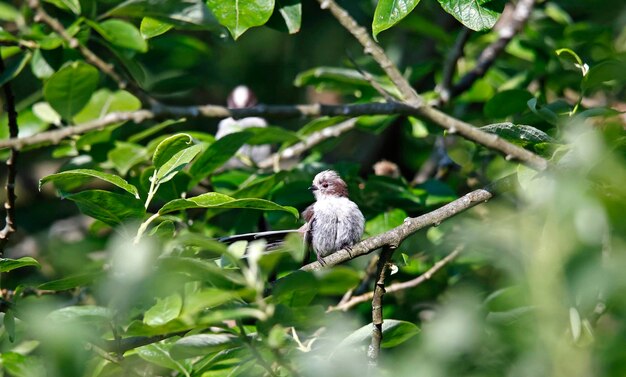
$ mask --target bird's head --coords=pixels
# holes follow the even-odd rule
[[[257,104],[257,99],[254,93],[251,89],[244,85],[240,85],[233,89],[233,90],[228,97],[227,102],[229,108],[246,108],[254,106]]]
[[[314,179],[311,187],[309,188],[313,193],[317,199],[325,197],[348,197],[347,185],[335,171],[331,170],[327,170],[317,174]]]

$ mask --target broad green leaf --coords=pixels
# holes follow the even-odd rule
[[[75,61],[65,66],[51,76],[45,84],[43,90],[44,97],[49,104],[65,119],[71,119],[76,114],[88,103],[90,98],[97,86],[99,78],[99,74],[96,68],[86,63],[79,61]]]
[[[15,22],[20,16],[20,12],[13,6],[7,2],[3,2],[1,3],[0,4],[0,20],[10,22]]]
[[[36,356],[27,356],[14,352],[3,352],[0,356],[0,365],[2,366],[2,370],[11,376],[18,377],[43,377],[48,375],[44,364],[40,357]]]
[[[15,78],[23,69],[30,60],[32,56],[32,52],[27,51],[22,54],[16,59],[11,60],[11,64],[8,65],[2,73],[0,73],[0,86],[1,86]]]
[[[128,195],[123,195],[101,190],[89,190],[73,194],[67,195],[64,197],[75,202],[81,212],[105,223],[111,226],[115,226],[129,220],[133,220],[140,221],[146,213],[142,202]]]
[[[38,102],[33,105],[32,110],[35,115],[44,122],[51,124],[57,125],[61,125],[61,118],[59,114],[46,102]]]
[[[309,305],[320,289],[318,281],[310,272],[300,271],[296,271],[286,276],[279,279],[274,284],[272,292],[274,301],[276,303],[281,303],[290,307],[303,306]]]
[[[62,187],[65,183],[72,182],[78,179],[79,180],[85,177],[97,178],[110,183],[126,191],[139,199],[138,189],[119,176],[103,172],[90,169],[75,169],[49,175],[41,179],[39,183],[39,189],[44,184],[48,182],[52,182]]]
[[[381,32],[390,28],[399,22],[411,12],[418,4],[420,0],[379,0],[375,10],[372,26],[372,30],[374,38]]]
[[[141,347],[137,348],[137,354],[143,359],[151,363],[170,369],[178,371],[188,377],[189,373],[183,364],[175,360],[170,356],[171,344],[158,343],[154,343]]]
[[[245,129],[245,132],[250,132],[254,135],[247,141],[247,144],[255,145],[277,143],[281,143],[286,142],[293,143],[297,142],[301,140],[297,135],[297,134],[293,132],[280,127],[251,127]]]
[[[193,325],[187,324],[177,319],[176,319],[161,326],[149,326],[142,322],[144,321],[136,320],[132,321],[125,332],[127,336],[152,336],[175,333],[184,331],[188,331],[193,329]]]
[[[54,311],[47,315],[47,319],[54,323],[54,322],[61,323],[86,322],[93,323],[108,321],[112,318],[113,312],[109,308],[98,306],[86,305],[84,306],[69,306]]]
[[[166,138],[157,145],[152,158],[153,164],[156,170],[160,169],[161,167],[175,155],[181,151],[193,145],[193,140],[191,136],[187,134],[181,133]]]
[[[207,0],[207,4],[219,22],[221,24],[227,28],[234,39],[238,39],[245,31],[252,27],[264,25],[269,19],[274,9],[274,0],[248,0],[244,1],[238,0]]]
[[[146,148],[136,144],[118,141],[115,148],[110,150],[107,155],[108,160],[112,163],[114,168],[122,175],[125,176],[132,167],[142,162],[148,161],[149,156]]]
[[[296,208],[286,206],[282,206],[267,200],[250,198],[246,199],[235,199],[226,195],[212,192],[186,199],[176,199],[164,205],[159,211],[160,215],[176,211],[193,208],[206,208],[235,209],[254,209],[271,211],[272,210],[290,212],[294,217],[298,218],[299,214]]]
[[[365,231],[370,235],[375,235],[383,233],[393,228],[402,224],[407,217],[407,215],[405,211],[401,209],[394,209],[380,214],[366,222]]]
[[[275,8],[279,13],[284,21],[287,31],[291,34],[297,33],[300,29],[301,25],[302,11],[302,5],[300,0],[276,0]]]
[[[119,90],[112,92],[111,90],[104,88],[96,91],[82,110],[73,117],[73,120],[77,123],[81,123],[100,118],[107,114],[114,112],[134,111],[141,109],[141,103],[137,97],[124,90]]]
[[[158,169],[156,173],[156,178],[159,183],[163,183],[170,180],[190,162],[191,162],[202,149],[202,145],[194,145],[192,146],[181,150],[175,154]]]
[[[381,346],[384,348],[394,347],[404,342],[419,333],[420,329],[413,323],[404,321],[389,319],[385,319],[382,326],[383,336],[383,340]],[[338,349],[360,344],[366,340],[372,339],[371,337],[373,326],[371,323],[362,327],[355,331],[343,340],[337,347]]]
[[[149,39],[163,34],[173,28],[174,25],[170,24],[166,22],[149,17],[144,17],[141,22],[140,26],[140,30],[141,36],[145,39]]]
[[[283,172],[279,172],[279,173],[257,179],[249,183],[245,186],[239,189],[232,194],[232,197],[237,198],[263,198],[280,183],[283,179],[285,174]]]
[[[133,135],[127,139],[130,143],[135,143],[144,139],[172,125],[183,123],[185,122],[185,118],[179,119],[169,119],[157,124],[151,126],[143,131]],[[190,132],[189,135],[197,139],[204,141],[204,139],[200,138],[195,135],[198,133]],[[211,134],[211,143],[214,139]]]
[[[39,263],[31,257],[21,257],[23,258],[16,259],[4,258],[0,258],[0,272],[7,272],[19,268],[23,267],[30,266],[40,267]]]
[[[559,119],[558,115],[549,108],[547,106],[543,106],[539,107],[537,98],[532,98],[526,102],[531,111],[544,120],[553,125],[555,125],[558,123]]]
[[[143,319],[144,323],[150,326],[160,326],[165,324],[172,320],[177,318],[181,311],[183,303],[182,298],[179,294],[175,293],[162,299],[158,298],[156,304],[146,311]]]
[[[104,276],[104,272],[94,272],[92,273],[87,273],[71,276],[64,278],[44,283],[38,286],[38,289],[45,290],[63,291],[81,286],[91,285],[95,280],[103,276]]]
[[[623,85],[626,81],[626,62],[618,60],[606,60],[591,67],[583,82],[583,86],[584,90],[592,89],[606,82],[614,82],[618,85]]]
[[[484,109],[485,115],[490,118],[503,118],[520,113],[528,109],[528,101],[533,98],[532,94],[525,90],[514,89],[500,92],[496,94],[486,102]]]
[[[480,127],[482,131],[495,134],[506,140],[523,145],[542,143],[553,143],[555,140],[544,132],[531,126],[523,125],[518,125],[508,122],[503,123],[498,123]]]
[[[196,258],[182,257],[164,257],[159,260],[162,273],[180,273],[198,280],[205,281],[214,287],[223,288],[233,288],[238,285],[240,286],[245,285],[245,280],[240,273],[222,269],[213,262],[208,261]]]
[[[299,73],[294,81],[295,86],[300,86],[312,85],[318,90],[338,90],[344,93],[353,94],[357,97],[361,97],[364,93],[370,95],[378,95],[378,92],[373,88],[369,82],[358,70],[345,68],[327,67],[324,66],[315,68]],[[371,74],[372,78],[387,91],[392,94],[397,94],[397,89],[385,78]]]
[[[59,8],[65,10],[69,10],[73,13],[77,15],[81,14],[81,8],[80,1],[78,0],[43,0],[49,3],[53,4]]]
[[[175,342],[170,351],[170,355],[175,359],[183,359],[215,353],[222,350],[237,347],[240,345],[239,339],[232,335],[228,334],[197,334],[184,337]]]
[[[4,314],[3,322],[4,328],[9,337],[9,342],[13,343],[15,339],[15,321],[14,310],[8,309]]]
[[[234,300],[238,297],[237,295],[232,292],[215,288],[203,288],[202,290],[185,295],[183,308],[181,313],[181,317],[190,317],[204,310],[212,308]]]
[[[239,149],[243,145],[254,135],[249,132],[237,132],[226,136],[216,141],[200,154],[190,168],[189,172],[193,178],[192,185],[194,185],[211,174],[216,169],[229,160]]]
[[[495,10],[487,6],[496,3],[491,0],[438,0],[443,9],[454,17],[465,26],[475,31],[482,31],[492,28],[501,14],[501,9]]]
[[[217,24],[215,18],[202,0],[128,0],[114,8],[107,13],[108,16],[145,17],[149,17],[164,21],[181,25],[189,24],[214,28]]]
[[[115,46],[145,53],[148,48],[147,43],[137,28],[129,22],[117,19],[109,19],[100,23],[92,22],[88,22],[90,26],[96,30],[101,36]]]

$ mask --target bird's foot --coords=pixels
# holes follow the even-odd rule
[[[320,264],[322,266],[326,266],[326,262],[323,259],[319,254],[316,254],[317,258],[317,260]]]
[[[354,258],[352,254],[352,246],[345,246],[344,249],[345,250],[347,251],[351,259],[353,259]]]

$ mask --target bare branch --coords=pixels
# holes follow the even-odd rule
[[[357,118],[352,118],[338,124],[310,134],[306,139],[270,156],[258,164],[258,167],[263,168],[267,168],[273,165],[277,166],[280,160],[292,158],[299,156],[316,145],[329,138],[338,137],[342,134],[354,128],[357,122]]]
[[[409,281],[391,284],[386,289],[386,293],[391,293],[415,287],[430,279],[432,276],[447,264],[457,257],[462,251],[465,245],[460,245],[448,255],[436,263],[428,270],[419,276]],[[352,297],[350,300],[344,302],[340,302],[337,306],[331,307],[326,312],[336,311],[338,310],[345,311],[360,303],[368,301],[374,297],[375,291],[371,291],[361,295]]]
[[[443,76],[442,81],[437,89],[440,95],[440,99],[444,104],[450,99],[450,89],[452,84],[452,80],[457,62],[463,53],[463,49],[470,35],[470,29],[463,27],[458,36],[452,49],[448,55],[443,68]]]
[[[383,315],[382,311],[383,307],[383,297],[386,291],[384,285],[387,272],[389,268],[389,262],[395,249],[387,246],[382,249],[378,262],[377,277],[376,282],[372,297],[372,323],[373,327],[372,334],[372,338],[367,353],[369,366],[374,367],[378,365],[378,360],[381,344],[383,337],[382,331],[383,319]]]
[[[515,159],[537,170],[544,170],[547,166],[547,161],[541,157],[529,151],[510,143],[494,134],[486,133],[466,123],[451,117],[433,108],[425,106],[418,108],[397,102],[374,102],[362,104],[336,105],[323,105],[319,104],[305,105],[260,105],[248,108],[230,109],[222,106],[212,105],[179,107],[175,106],[155,105],[152,110],[140,110],[132,112],[111,113],[100,119],[61,129],[45,132],[24,138],[0,141],[0,149],[9,147],[19,149],[32,145],[50,143],[55,144],[68,137],[103,128],[108,125],[124,121],[132,120],[137,123],[149,119],[159,119],[168,117],[191,118],[205,117],[210,118],[222,118],[229,117],[240,118],[257,116],[271,118],[315,117],[320,116],[339,116],[382,115],[388,114],[403,115],[422,115],[433,121],[452,133],[457,133],[468,139],[476,142],[493,150],[500,151],[509,159]],[[347,124],[341,127],[348,128]],[[342,132],[348,131],[344,128]]]
[[[19,152],[15,148],[11,148],[9,157],[6,162],[7,170],[7,182],[5,187],[6,193],[6,200],[4,206],[6,212],[5,225],[0,231],[0,258],[3,254],[5,248],[11,235],[16,231],[15,220],[15,204],[16,200],[15,187],[16,177],[17,173],[16,162]],[[17,120],[18,115],[16,109],[15,100],[10,81],[3,85],[5,101],[5,106],[8,116],[9,140],[16,140],[18,136],[19,130]],[[5,71],[4,59],[0,56],[0,74]]]
[[[397,247],[408,237],[419,230],[431,225],[436,225],[455,215],[490,199],[499,191],[502,192],[511,190],[515,183],[515,176],[508,176],[491,184],[484,188],[473,191],[433,211],[418,217],[405,219],[403,224],[384,233],[366,239],[353,246],[350,251],[343,249],[323,258],[324,266],[316,261],[302,267],[301,270],[307,271],[318,270],[324,267],[330,267],[342,263],[359,256],[368,254],[384,246]]]
[[[448,99],[454,97],[468,89],[472,86],[475,81],[482,77],[494,62],[497,57],[505,48],[515,35],[520,31],[530,15],[536,0],[519,0],[512,10],[508,12],[506,10],[511,8],[506,8],[498,24],[496,27],[498,31],[498,39],[485,48],[481,53],[474,68],[469,72],[463,76],[460,80],[450,91]],[[442,96],[442,101],[448,101]]]

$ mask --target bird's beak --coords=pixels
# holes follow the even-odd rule
[[[318,190],[318,187],[314,185],[308,188],[310,191],[314,191]]]

